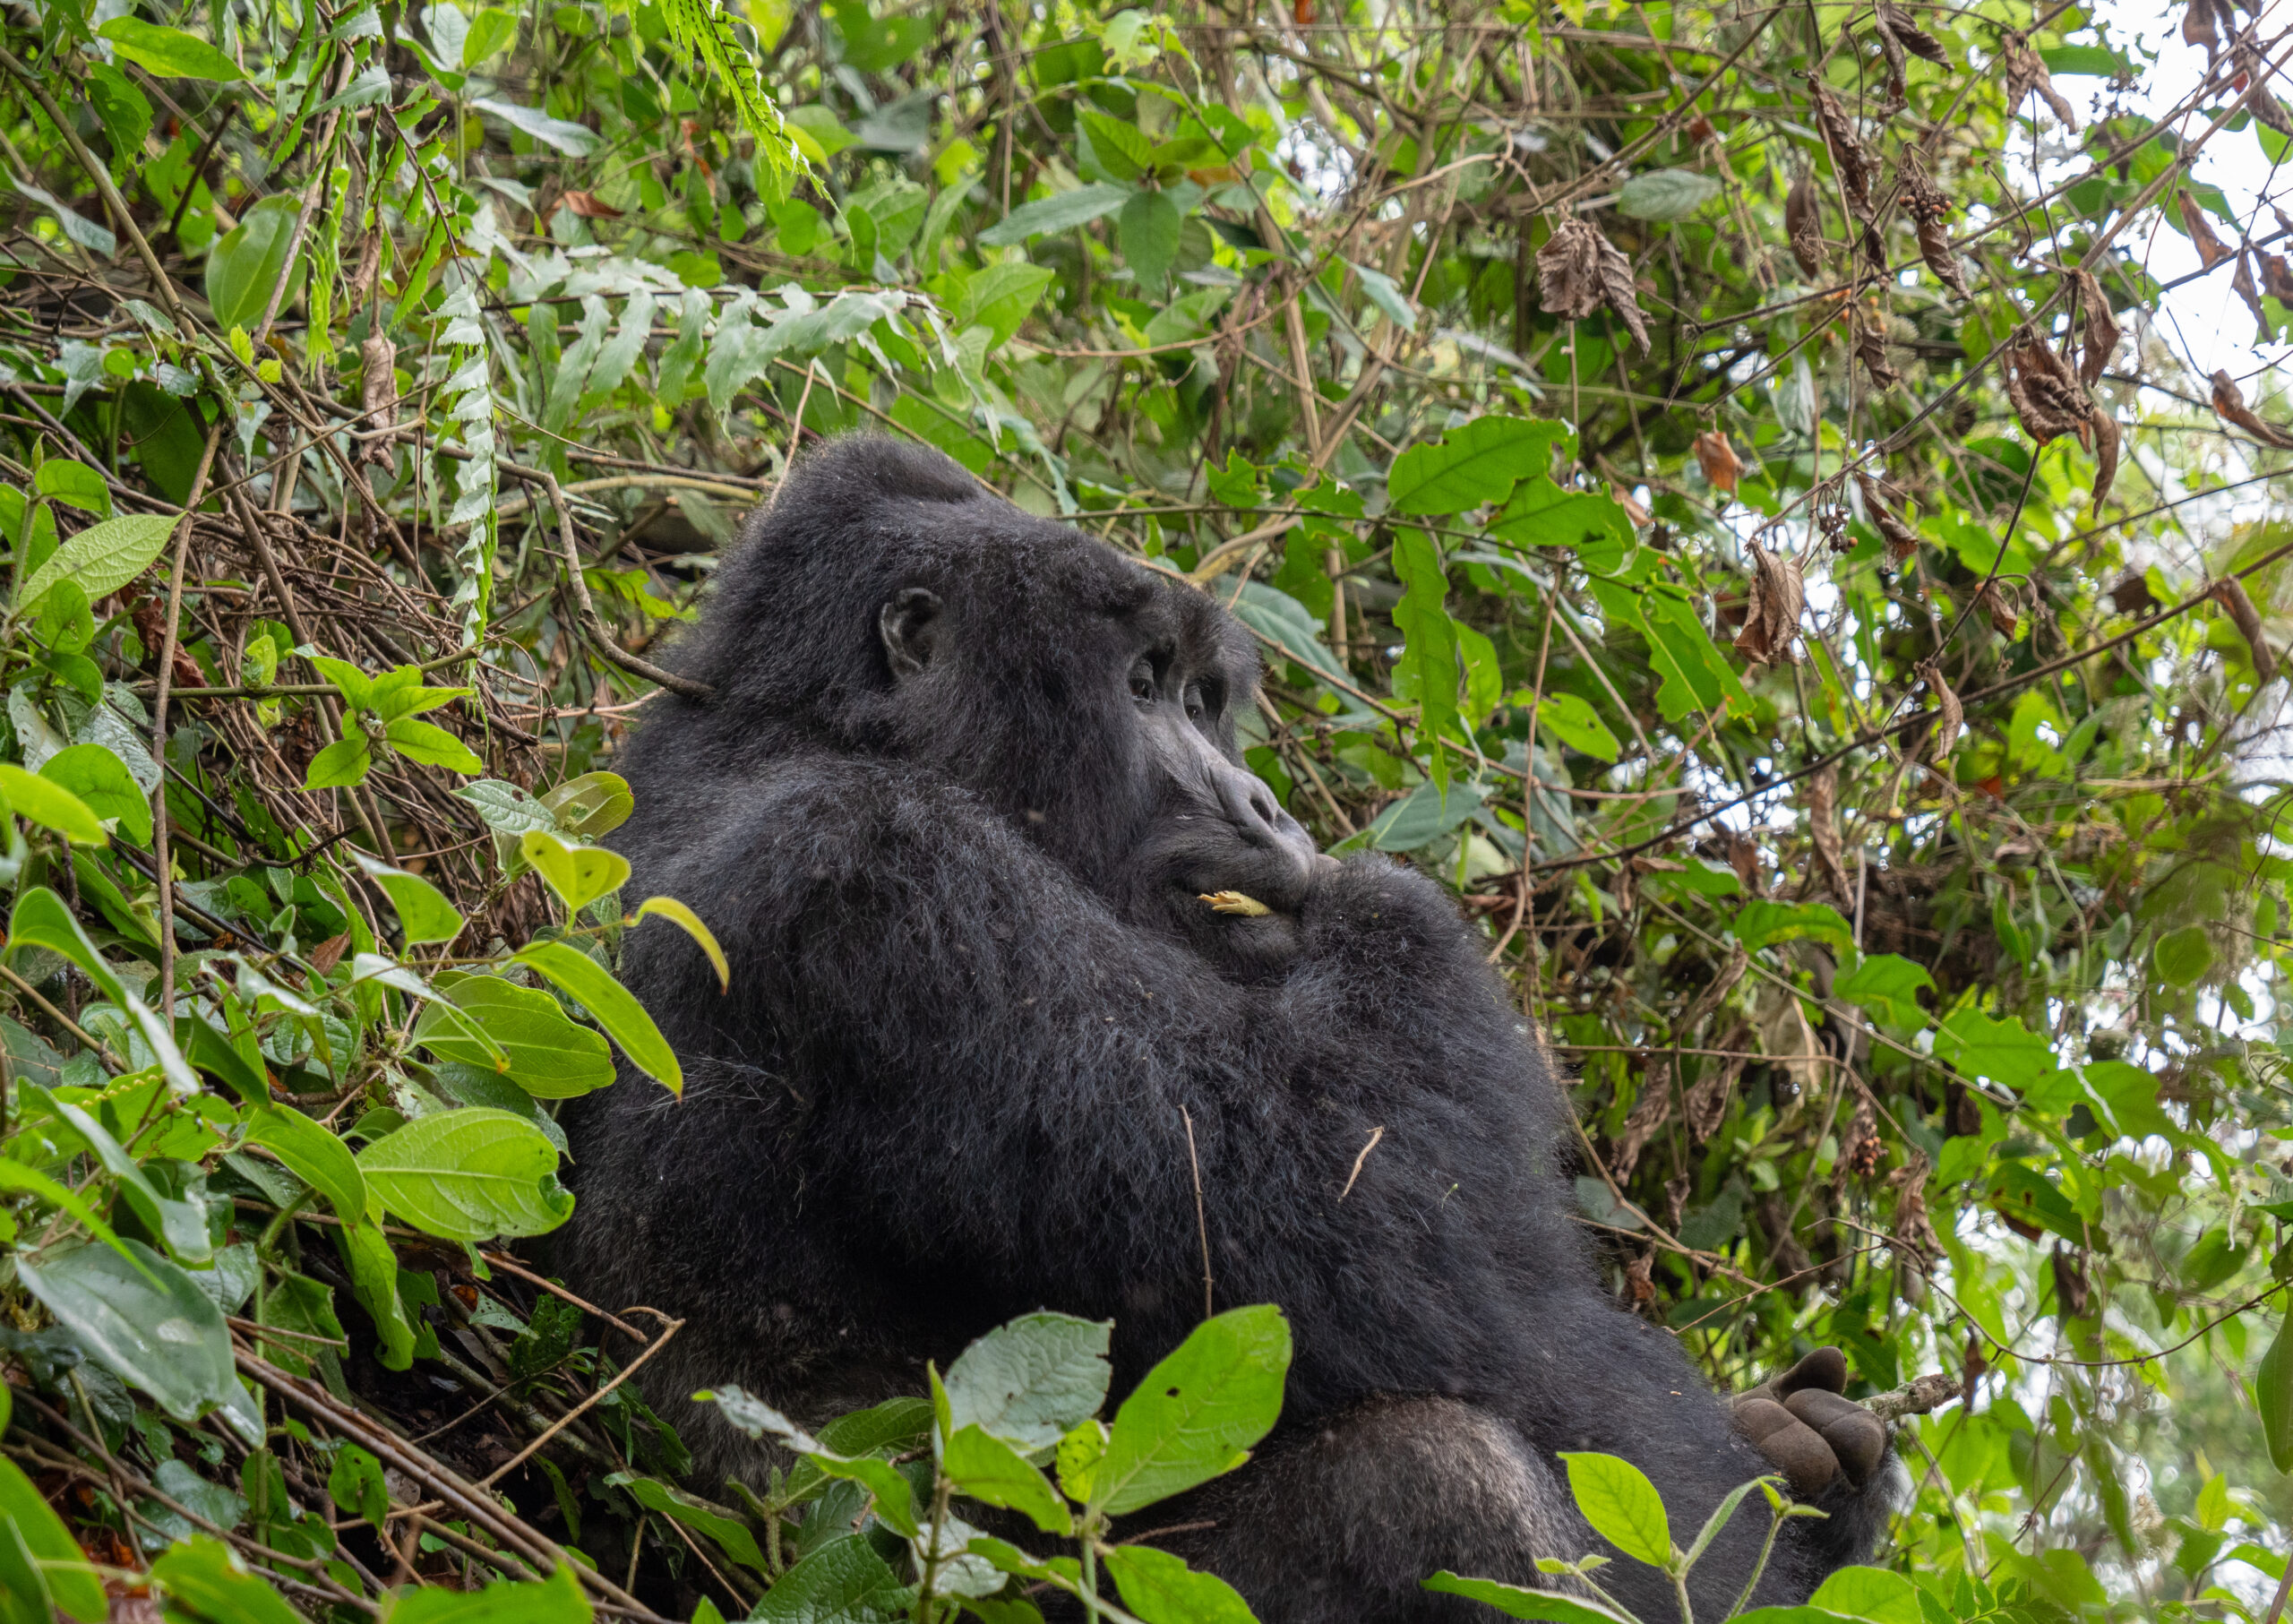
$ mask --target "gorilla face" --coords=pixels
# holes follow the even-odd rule
[[[1203,596],[1106,555],[1104,562],[1124,577],[1086,614],[1053,623],[995,683],[982,685],[979,652],[992,648],[1012,665],[1012,624],[973,623],[960,589],[952,604],[926,586],[903,586],[880,606],[876,624],[897,696],[908,690],[919,726],[898,729],[931,755],[930,733],[949,739],[944,687],[960,687],[972,706],[968,760],[940,762],[976,786],[1026,784],[1026,804],[1008,810],[1131,921],[1174,932],[1223,967],[1245,974],[1286,963],[1298,946],[1294,916],[1325,865],[1306,832],[1241,761],[1234,739],[1235,708],[1251,702],[1257,664],[1239,628]],[[1262,914],[1222,913],[1204,898],[1219,892],[1236,892],[1269,910]],[[1040,727],[1043,698],[1053,696],[1070,723],[1056,735]],[[1006,725],[983,729],[1000,746],[980,752],[983,708],[1004,709]]]

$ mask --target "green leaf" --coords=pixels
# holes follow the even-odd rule
[[[347,706],[362,709],[374,708],[375,681],[353,663],[322,655],[307,656],[313,668],[335,687]]]
[[[356,1157],[339,1137],[293,1108],[255,1104],[247,1111],[245,1140],[270,1148],[286,1166],[322,1196],[346,1223],[359,1223],[368,1211],[368,1191]]]
[[[181,1268],[131,1239],[119,1250],[86,1242],[52,1252],[38,1263],[20,1257],[17,1271],[27,1287],[73,1334],[86,1352],[123,1380],[147,1392],[170,1417],[189,1426],[210,1410],[219,1410],[252,1445],[262,1439],[261,1415],[237,1380],[228,1328],[215,1302]]]
[[[1847,1566],[1831,1572],[1808,1599],[1809,1607],[1876,1624],[1921,1624],[1922,1613],[1918,1603],[1918,1589],[1906,1576],[1867,1566]]]
[[[831,1540],[786,1571],[749,1615],[751,1624],[859,1624],[904,1615],[915,1601],[915,1590],[904,1585],[864,1535],[851,1533]]]
[[[426,1005],[417,1021],[413,1035],[441,1059],[504,1075],[528,1096],[548,1099],[578,1097],[613,1083],[616,1075],[608,1044],[602,1035],[569,1018],[552,994],[493,975],[468,975],[449,983],[442,976],[440,988],[451,1010],[459,1011],[477,1029],[473,1035],[435,1002]]]
[[[683,1078],[676,1057],[640,1001],[596,962],[563,941],[533,942],[514,956],[515,961],[528,965],[586,1009],[638,1069],[681,1096]]]
[[[1077,122],[1088,134],[1092,151],[1103,170],[1117,182],[1132,182],[1153,166],[1153,142],[1135,124],[1124,122],[1086,106],[1077,111]]]
[[[66,538],[32,573],[18,594],[19,611],[37,614],[48,590],[64,579],[74,581],[90,603],[126,585],[150,565],[167,547],[177,520],[166,516],[134,514],[109,520],[90,526]]]
[[[520,851],[528,864],[540,874],[572,914],[596,898],[618,889],[630,875],[631,864],[618,854],[600,847],[571,846],[551,831],[533,829],[520,838]]]
[[[288,259],[300,199],[290,191],[273,193],[252,204],[238,224],[210,249],[205,271],[205,290],[219,327],[242,327],[252,332],[258,325],[275,292],[289,274]]]
[[[434,887],[420,876],[401,871],[354,850],[353,854],[362,871],[382,886],[397,912],[407,947],[452,941],[463,930],[464,918]]]
[[[580,158],[596,150],[600,137],[584,125],[554,117],[538,109],[525,107],[498,97],[474,98],[468,105],[495,118],[558,152]]]
[[[1121,1545],[1106,1551],[1104,1561],[1128,1610],[1144,1624],[1255,1624],[1255,1617],[1242,1597],[1221,1578],[1191,1569],[1183,1560],[1171,1553],[1139,1545]]]
[[[686,932],[700,948],[718,976],[721,991],[729,992],[729,966],[723,950],[708,927],[691,908],[682,902],[669,897],[653,897],[640,905],[631,921],[632,925],[648,917],[657,916],[666,918]]]
[[[1836,909],[1822,903],[1789,904],[1755,898],[1740,909],[1731,929],[1746,949],[1756,950],[1773,942],[1813,938],[1838,949],[1852,949],[1852,929]]]
[[[1682,219],[1718,196],[1722,189],[1720,182],[1709,176],[1679,168],[1638,173],[1625,182],[1619,193],[1617,206],[1621,213],[1636,219],[1665,221]]]
[[[962,1494],[988,1505],[1022,1512],[1043,1533],[1064,1536],[1073,1532],[1072,1516],[1043,1474],[1006,1442],[982,1431],[976,1424],[958,1428],[945,1446],[940,1469]]]
[[[2168,932],[2158,940],[2151,952],[2152,965],[2160,977],[2173,986],[2187,986],[2200,980],[2211,967],[2216,955],[2205,927],[2193,924]]]
[[[101,1624],[109,1617],[109,1603],[100,1580],[87,1569],[90,1560],[62,1521],[15,1462],[0,1457],[0,1514],[13,1522],[26,1555],[38,1568],[53,1604],[84,1624]]]
[[[102,518],[108,518],[113,511],[109,488],[99,470],[71,459],[52,457],[41,464],[33,481],[37,493]]]
[[[1834,980],[1834,995],[1869,1010],[1884,1025],[1914,1028],[1926,1025],[1927,1014],[1915,997],[1919,989],[1934,990],[1934,979],[1923,967],[1897,954],[1867,954],[1854,969]]]
[[[1969,1076],[1985,1078],[2018,1089],[2057,1070],[2051,1040],[2013,1018],[1995,1019],[1971,1007],[1954,1012],[1937,1032],[1934,1053]]]
[[[389,1624],[590,1624],[596,1614],[571,1567],[559,1566],[543,1581],[498,1581],[466,1593],[430,1585],[401,1593],[388,1615]]]
[[[411,760],[427,765],[442,767],[468,775],[482,774],[485,763],[451,733],[434,725],[409,717],[387,721],[383,735],[392,748]]]
[[[644,1507],[706,1535],[735,1560],[760,1573],[770,1571],[747,1525],[724,1515],[688,1492],[648,1478],[621,1471],[605,1478],[606,1485],[622,1488]]]
[[[559,829],[555,817],[541,801],[519,786],[499,779],[482,779],[476,783],[459,786],[450,793],[471,804],[490,829],[515,838],[532,829]]]
[[[1693,1568],[1728,1525],[1743,1500],[1754,1488],[1760,1485],[1760,1479],[1755,1479],[1739,1485],[1727,1495],[1713,1511],[1683,1558],[1683,1566]]]
[[[1551,1621],[1555,1624],[1625,1624],[1624,1616],[1592,1602],[1480,1578],[1466,1578],[1443,1569],[1421,1583],[1425,1589],[1459,1595],[1487,1603],[1512,1618]]]
[[[1358,262],[1348,262],[1370,303],[1404,331],[1416,331],[1417,315],[1405,292],[1395,279],[1381,271]]]
[[[1106,1396],[1112,1369],[1107,1362],[1112,1322],[1087,1320],[1053,1312],[1040,1312],[1016,1319],[974,1341],[952,1363],[944,1380],[951,1431],[972,1424],[1029,1454],[1052,1447],[1074,1425],[1097,1413]]]
[[[2293,1312],[2286,1312],[2276,1334],[2256,1369],[2253,1390],[2260,1417],[2264,1443],[2272,1464],[2280,1473],[2293,1473]]]
[[[1550,464],[1551,449],[1567,432],[1557,422],[1486,414],[1467,423],[1437,443],[1415,445],[1396,458],[1388,476],[1389,511],[1399,514],[1448,514],[1503,500],[1516,481],[1544,471]]]
[[[583,841],[598,839],[623,823],[634,810],[634,798],[624,778],[607,771],[592,771],[569,780],[541,796],[540,803],[554,816],[558,830]]]
[[[313,757],[306,771],[304,789],[314,791],[327,788],[353,786],[364,780],[372,766],[372,758],[368,741],[362,733],[355,733],[324,748]]]
[[[1144,1508],[1233,1469],[1248,1459],[1248,1450],[1271,1429],[1278,1416],[1291,1353],[1291,1329],[1278,1308],[1258,1305],[1227,1311],[1200,1323],[1179,1348],[1152,1370],[1117,1413],[1104,1456],[1093,1474],[1094,1508],[1119,1516]]]
[[[1065,231],[1086,225],[1121,208],[1133,193],[1130,187],[1103,183],[1087,185],[1018,207],[996,225],[979,234],[977,240],[982,246],[1005,246],[1021,244],[1038,235]]]
[[[983,268],[967,278],[955,305],[953,326],[959,331],[978,324],[991,330],[991,349],[1007,343],[1057,275],[1045,267],[1019,263],[1001,263]]]
[[[154,24],[132,16],[118,16],[102,24],[96,31],[99,37],[109,41],[116,53],[157,77],[201,79],[219,82],[233,82],[245,77],[237,64],[207,40],[182,30]]]
[[[1577,1508],[1594,1530],[1629,1557],[1660,1568],[1670,1565],[1675,1552],[1662,1497],[1640,1469],[1615,1456],[1592,1452],[1560,1452]]]
[[[109,839],[96,812],[64,785],[30,773],[12,763],[0,763],[0,795],[4,795],[6,807],[34,823],[64,835],[70,843],[86,846],[106,846]]]
[[[422,1116],[366,1147],[356,1158],[374,1200],[417,1228],[446,1239],[468,1242],[543,1233],[560,1226],[571,1214],[574,1199],[556,1182],[557,1151],[536,1127],[517,1115],[489,1108],[467,1108]]]
[[[47,760],[37,775],[64,789],[99,819],[116,820],[122,832],[139,845],[149,845],[152,831],[151,810],[142,788],[116,753],[105,745],[91,743],[71,745]],[[61,591],[73,590],[68,584]]]
[[[204,1207],[163,1195],[144,1170],[98,1120],[59,1095],[50,1095],[42,1103],[120,1185],[121,1193],[147,1229],[161,1237],[171,1254],[188,1263],[205,1264],[213,1254]]]
[[[40,1564],[13,1518],[0,1513],[0,1619],[6,1624],[51,1624],[56,1615],[52,1592]]]
[[[1117,243],[1125,263],[1131,269],[1143,290],[1161,290],[1179,250],[1184,219],[1179,209],[1164,192],[1142,189],[1123,204],[1117,219]]]
[[[361,1447],[346,1441],[338,1448],[328,1478],[328,1491],[338,1508],[365,1519],[379,1532],[389,1517],[390,1505],[384,1470],[379,1459]]]
[[[1546,695],[1537,705],[1539,725],[1570,748],[1610,762],[1616,761],[1622,747],[1592,705],[1578,695],[1563,692]]]
[[[410,1368],[417,1338],[398,1288],[399,1263],[379,1224],[364,1223],[339,1227],[334,1231],[337,1247],[351,1274],[354,1294],[374,1321],[382,1343],[377,1357],[387,1370],[404,1371]]]
[[[1620,569],[1636,537],[1631,517],[1621,505],[1605,494],[1565,490],[1540,471],[1523,480],[1489,526],[1488,534],[1520,547],[1562,546],[1573,549],[1587,571],[1605,574]]]
[[[171,1546],[152,1566],[150,1576],[167,1592],[169,1615],[195,1619],[205,1624],[305,1624],[300,1615],[264,1580],[249,1572],[228,1545],[201,1534]]]
[[[42,1173],[0,1156],[0,1190],[31,1195],[70,1215],[99,1239],[126,1257],[121,1240],[82,1196]]]

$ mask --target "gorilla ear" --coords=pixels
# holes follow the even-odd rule
[[[896,683],[922,674],[935,654],[942,605],[937,595],[923,588],[906,588],[896,594],[880,611],[879,631]]]

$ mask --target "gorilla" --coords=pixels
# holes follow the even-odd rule
[[[1295,1341],[1282,1422],[1245,1468],[1150,1514],[1156,1524],[1207,1524],[1156,1541],[1233,1583],[1267,1624],[1378,1624],[1492,1616],[1418,1583],[1437,1570],[1536,1584],[1535,1560],[1608,1551],[1575,1510],[1556,1450],[1601,1450],[1630,1458],[1659,1485],[1683,1543],[1730,1488],[1780,1467],[1826,1517],[1788,1520],[1758,1595],[1787,1603],[1872,1546],[1898,1478],[1880,1422],[1839,1396],[1846,1366],[1826,1349],[1737,1407],[1714,1397],[1671,1337],[1613,1303],[1572,1215],[1567,1101],[1540,1046],[1440,888],[1383,855],[1327,858],[1239,759],[1236,720],[1255,703],[1258,658],[1250,636],[1206,593],[1000,500],[937,451],[855,437],[802,459],[717,572],[708,608],[674,657],[709,698],[657,697],[621,763],[638,810],[616,838],[638,887],[693,906],[731,960],[729,995],[682,932],[628,934],[622,973],[680,1055],[688,1082],[681,1103],[630,1072],[571,1118],[579,1204],[559,1263],[592,1302],[650,1303],[690,1322],[656,1362],[665,1395],[735,1381],[808,1424],[924,1388],[924,1369],[1006,1319],[1043,1308],[1112,1320],[1118,1395],[1203,1316],[1207,1257],[1217,1305],[1280,1304]],[[1756,1496],[1694,1574],[1695,1606],[1718,1618],[1742,1590],[1770,1521]],[[760,1464],[721,1420],[670,1404],[707,1468]],[[1675,1611],[1670,1580],[1622,1560],[1602,1580],[1652,1620]],[[1224,912],[1205,898],[1239,891],[1264,911]]]

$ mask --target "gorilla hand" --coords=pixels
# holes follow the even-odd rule
[[[1807,1499],[1819,1494],[1843,1473],[1851,1488],[1861,1489],[1881,1465],[1888,1443],[1887,1427],[1867,1409],[1842,1396],[1847,1375],[1846,1361],[1836,1346],[1817,1349],[1790,1369],[1734,1400],[1734,1427],[1783,1474],[1795,1494]]]

